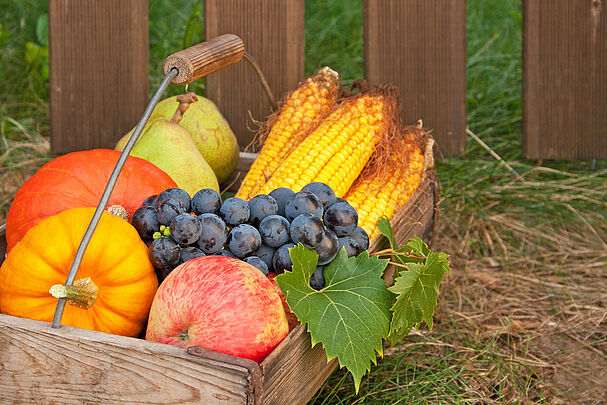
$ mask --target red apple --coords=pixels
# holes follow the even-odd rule
[[[271,281],[275,289],[278,293],[281,299],[283,306],[287,319],[289,327],[289,331],[293,330],[296,326],[300,324],[300,323],[296,315],[292,313],[286,301],[286,297],[285,296],[276,282],[274,278],[278,275],[273,272],[269,272],[268,277]]]
[[[146,335],[147,340],[184,347],[199,346],[215,351],[261,362],[286,336],[289,330],[286,315],[280,298],[269,279],[253,266],[237,259],[214,255],[201,257],[187,261],[173,270],[162,283],[156,293],[150,311]]]

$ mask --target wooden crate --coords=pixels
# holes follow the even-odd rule
[[[198,347],[183,348],[132,338],[65,326],[55,330],[48,323],[0,314],[0,399],[15,403],[148,403],[171,404],[302,404],[307,403],[337,366],[337,359],[327,362],[325,353],[320,343],[311,348],[310,338],[304,326],[297,326],[262,363],[215,352]],[[397,241],[403,241],[417,234],[429,243],[436,228],[438,193],[438,184],[434,173],[433,144],[431,139],[426,148],[426,168],[421,185],[392,221]],[[236,175],[238,179],[247,171],[256,155],[242,153]],[[4,259],[6,250],[5,229],[3,224],[0,228],[0,265]],[[370,249],[377,250],[386,243],[383,237],[372,242]]]

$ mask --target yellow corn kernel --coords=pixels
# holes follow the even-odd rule
[[[304,81],[287,99],[268,134],[258,156],[245,176],[236,196],[246,200],[254,197],[280,164],[289,154],[320,122],[334,107],[337,100],[339,89],[337,73],[326,67]]]
[[[277,187],[287,187],[299,192],[307,183],[319,181],[326,183],[335,191],[336,196],[342,197],[350,187],[361,172],[379,142],[386,133],[385,129],[388,119],[383,110],[385,99],[378,95],[364,94],[344,102],[295,148],[276,170],[267,182],[261,189],[260,193],[268,193]]]
[[[359,224],[367,233],[371,242],[380,234],[376,225],[380,217],[385,216],[389,219],[402,207],[417,188],[421,182],[423,170],[423,156],[420,149],[415,144],[411,143],[399,150],[401,154],[404,148],[405,157],[394,153],[390,158],[388,165],[380,175],[365,179],[357,179],[345,195],[345,199],[357,210],[359,218]],[[402,159],[408,160],[406,165],[401,164]]]

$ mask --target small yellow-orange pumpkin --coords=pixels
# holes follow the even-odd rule
[[[88,246],[78,271],[76,280],[89,277],[99,290],[95,303],[88,309],[66,304],[61,324],[126,336],[138,336],[143,330],[158,283],[153,267],[147,255],[147,248],[133,227],[124,220],[104,212]],[[53,285],[64,284],[78,247],[94,213],[95,208],[72,208],[44,219],[30,229],[8,254],[0,270],[0,313],[51,322],[58,301],[48,291]]]

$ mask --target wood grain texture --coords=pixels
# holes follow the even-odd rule
[[[136,125],[147,105],[149,88],[148,69],[148,0],[49,0],[50,102],[51,150],[56,153],[63,153],[94,148],[113,148],[117,140]]]
[[[526,156],[535,159],[582,159],[607,158],[607,4],[602,0],[524,0],[523,5],[523,149]]]
[[[416,124],[417,120],[422,119],[424,127],[430,129],[438,145],[438,153],[442,155],[455,155],[463,152],[466,144],[466,103],[465,0],[390,0],[364,0],[364,28],[365,76],[370,85],[389,83],[396,85],[400,89],[402,117],[406,124]]]
[[[202,359],[188,354],[183,348],[64,326],[53,330],[48,323],[4,315],[0,315],[0,397],[4,399],[12,398],[14,403],[59,403],[63,404],[98,403],[196,404],[205,403],[246,404],[249,381],[248,369],[214,359]]]
[[[165,60],[163,66],[164,75],[166,76],[172,68],[177,68],[179,72],[171,82],[177,84],[186,84],[229,65],[237,62],[241,60],[244,54],[244,44],[240,38],[233,34],[224,34],[199,44],[197,44],[168,56]]]
[[[258,0],[254,1],[236,0],[210,0],[204,2],[206,38],[210,39],[222,34],[233,33],[243,39],[247,53],[251,55],[260,66],[276,99],[280,98],[284,93],[295,89],[300,81],[304,79],[304,0]],[[271,107],[263,88],[252,67],[243,61],[211,74],[206,79],[206,96],[215,102],[236,135],[242,151],[253,139],[257,125],[253,120],[264,121],[271,111]]]

